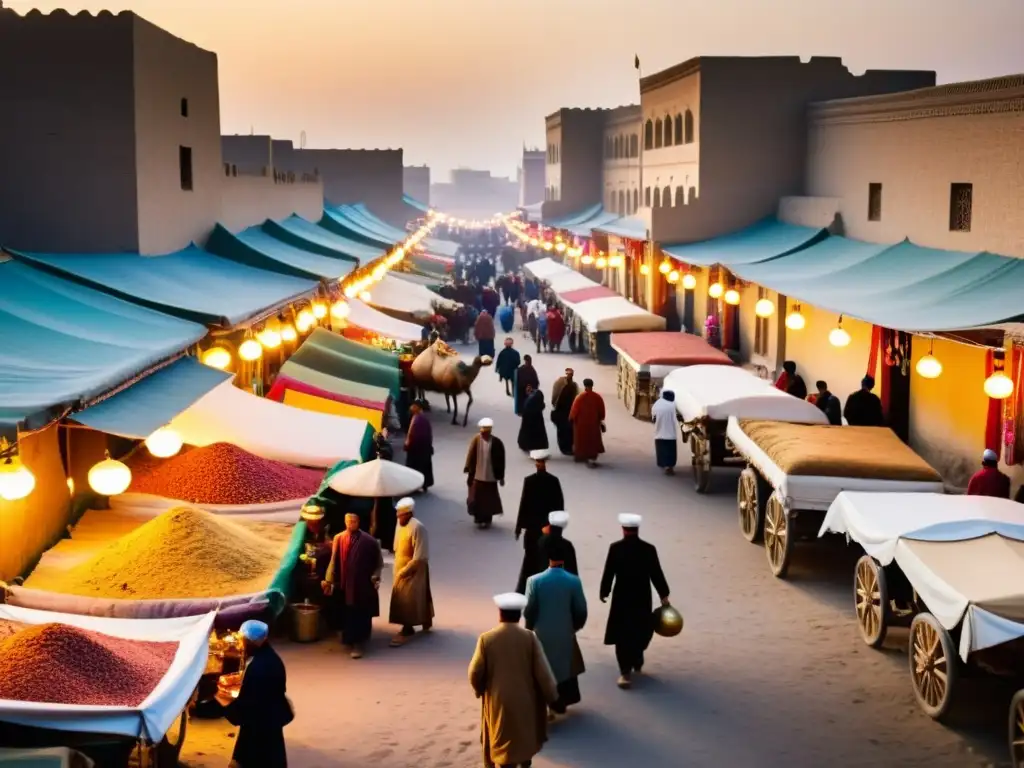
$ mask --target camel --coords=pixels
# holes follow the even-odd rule
[[[468,400],[464,410],[463,427],[467,425],[469,412],[473,399],[470,388],[481,368],[492,365],[492,358],[488,356],[476,357],[470,365],[460,360],[456,352],[439,340],[419,354],[412,363],[410,371],[417,386],[421,391],[432,391],[444,394],[447,410],[452,411],[451,403],[455,404],[452,425],[457,424],[458,410],[457,396],[463,393],[467,395]]]

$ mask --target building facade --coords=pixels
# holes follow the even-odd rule
[[[423,165],[419,166],[403,166],[403,187],[404,193],[417,201],[426,205],[430,205],[430,196],[431,174],[429,166]]]
[[[472,219],[489,218],[498,212],[512,211],[516,206],[519,195],[519,184],[513,179],[492,176],[489,171],[461,168],[450,171],[450,182],[433,183],[431,194],[432,205],[441,211],[461,218]]]
[[[603,205],[606,210],[624,216],[633,214],[641,206],[640,191],[641,180],[640,147],[642,126],[640,105],[631,105],[608,110],[605,115],[603,146]]]
[[[544,150],[536,149],[528,149],[524,147],[519,176],[519,206],[532,205],[545,200],[545,173],[547,161],[547,154]]]
[[[547,139],[544,204],[542,210],[544,218],[553,218],[574,213],[601,202],[604,198],[603,173],[604,122],[608,110],[594,109],[563,108],[545,118]]]

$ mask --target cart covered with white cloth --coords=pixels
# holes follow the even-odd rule
[[[774,575],[783,579],[789,567],[794,542],[799,539],[812,540],[817,536],[824,514],[842,491],[943,494],[944,488],[941,476],[888,428],[815,425],[730,417],[726,432],[727,438],[756,474],[752,498],[742,480],[737,494],[741,532],[748,541],[755,542],[763,536],[767,559]],[[766,503],[762,497],[762,487],[769,494]]]

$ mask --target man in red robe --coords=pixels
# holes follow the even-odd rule
[[[982,467],[971,477],[967,490],[967,495],[989,496],[1009,499],[1011,485],[1009,477],[1001,472],[998,468],[998,454],[990,449],[986,449],[983,454]]]
[[[570,411],[569,417],[573,427],[573,454],[576,462],[586,461],[590,467],[596,466],[598,456],[605,451],[603,444],[604,421],[606,413],[603,398],[593,390],[594,382],[588,378],[583,381],[584,391],[577,396]]]
[[[363,657],[363,648],[371,633],[373,618],[379,616],[379,589],[383,564],[381,548],[377,540],[367,533],[361,531],[358,514],[346,514],[345,519],[346,530],[334,538],[331,558],[323,585],[325,595],[334,596],[342,630],[342,644],[351,649],[351,658],[356,659]]]
[[[560,351],[560,346],[565,334],[565,322],[563,317],[556,307],[552,307],[547,312],[547,338],[550,351]]]

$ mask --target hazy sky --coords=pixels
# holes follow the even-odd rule
[[[639,100],[633,53],[639,54],[646,75],[695,55],[838,55],[857,73],[867,68],[920,68],[937,70],[941,82],[1024,72],[1024,0],[515,0],[160,0],[63,2],[6,0],[5,5],[18,10],[133,10],[158,25],[219,55],[222,130],[226,133],[266,133],[296,141],[305,129],[309,147],[405,148],[405,164],[430,164],[438,181],[454,166],[485,167],[501,175],[514,175],[524,143],[544,146],[543,116],[562,106],[614,106]]]

